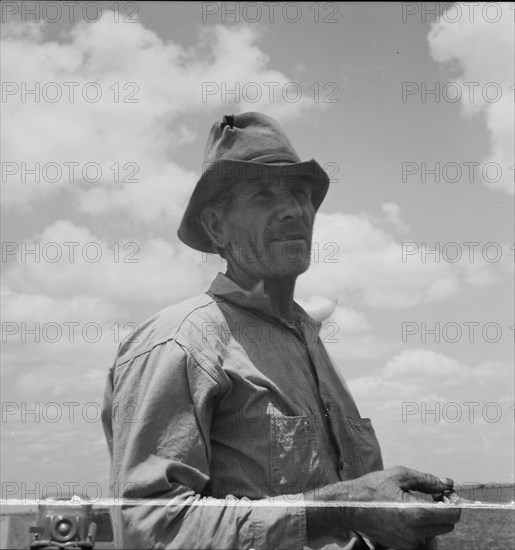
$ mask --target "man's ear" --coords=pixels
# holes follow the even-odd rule
[[[201,212],[200,220],[204,229],[213,243],[218,248],[223,248],[225,244],[224,234],[222,224],[222,211],[213,207],[207,206]]]

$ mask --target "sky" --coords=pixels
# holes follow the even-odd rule
[[[104,385],[120,340],[156,311],[206,290],[224,262],[185,247],[175,233],[200,172],[209,127],[224,115],[257,110],[273,117],[286,129],[302,160],[317,159],[331,176],[330,190],[316,217],[311,268],[297,282],[296,299],[307,311],[328,313],[320,335],[341,374],[345,377],[363,417],[371,418],[382,448],[385,468],[399,464],[455,479],[456,484],[513,482],[514,447],[513,314],[513,4],[489,3],[490,7],[455,4],[434,11],[420,3],[307,3],[271,4],[132,2],[121,4],[85,2],[58,11],[55,3],[3,2],[1,50],[2,114],[2,501],[32,499],[35,494],[81,494],[91,500],[108,497],[109,457],[99,417]]]

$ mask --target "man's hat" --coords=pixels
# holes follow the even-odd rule
[[[193,192],[178,230],[178,236],[185,244],[198,251],[217,253],[216,249],[200,222],[200,214],[203,208],[238,181],[265,182],[279,176],[291,182],[301,179],[309,183],[312,189],[311,198],[314,207],[317,211],[328,190],[329,177],[320,165],[314,159],[302,162],[282,128],[271,117],[255,112],[234,115],[225,115],[221,122],[216,122],[211,129],[205,151],[203,172]]]

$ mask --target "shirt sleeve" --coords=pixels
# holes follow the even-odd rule
[[[210,479],[210,418],[216,402],[230,387],[230,381],[223,371],[198,363],[189,351],[171,340],[112,369],[108,378],[104,399],[103,418],[104,428],[111,454],[111,495],[115,503],[112,513],[116,548],[303,548],[306,544],[306,518],[302,495],[285,495],[270,502],[266,500],[252,501],[231,496],[221,499],[203,496],[203,492]]]

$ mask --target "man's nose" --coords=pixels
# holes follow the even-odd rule
[[[277,209],[278,213],[278,217],[281,221],[289,218],[296,219],[302,217],[303,211],[301,206],[293,194],[289,191],[284,191],[281,195],[278,201]]]

